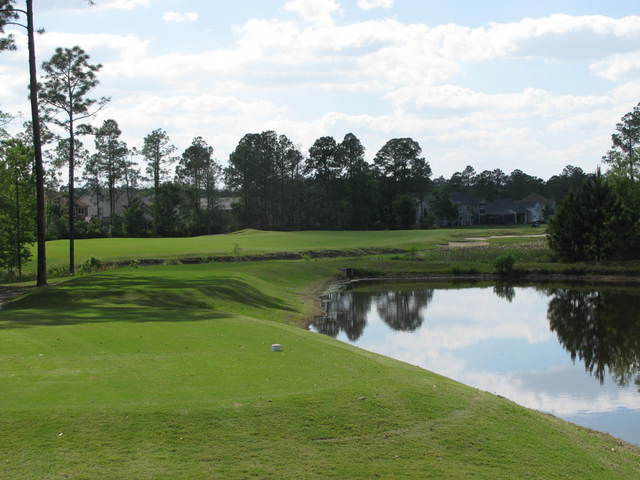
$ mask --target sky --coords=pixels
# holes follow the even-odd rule
[[[616,123],[640,101],[640,10],[636,0],[477,1],[377,0],[95,0],[94,7],[81,0],[36,0],[36,24],[47,32],[37,37],[37,62],[48,60],[56,47],[81,46],[102,68],[98,75],[100,84],[91,95],[112,97],[108,106],[92,121],[96,126],[109,117],[117,121],[129,146],[141,146],[143,137],[156,128],[164,128],[181,152],[199,135],[215,148],[215,155],[224,166],[243,134],[271,130],[287,135],[305,154],[316,139],[329,134],[339,140],[351,131],[363,142],[369,162],[389,138],[411,137],[419,142],[435,176],[448,176],[470,165],[478,171],[499,168],[508,173],[516,169],[547,179],[570,164],[593,172],[609,147]],[[17,29],[18,51],[0,53],[0,110],[18,115],[15,129],[28,117],[26,37]]]

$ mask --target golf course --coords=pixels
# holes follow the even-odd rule
[[[543,229],[521,228],[349,232],[265,232],[253,230],[232,234],[186,238],[78,240],[76,246],[78,265],[93,257],[101,261],[132,260],[132,266],[109,268],[68,278],[50,278],[51,287],[33,289],[0,308],[0,479],[88,479],[315,478],[636,479],[640,477],[640,448],[607,435],[586,429],[410,365],[362,350],[303,328],[319,312],[317,297],[348,268],[375,274],[454,274],[457,270],[493,273],[495,257],[509,253],[516,261],[515,268],[557,270],[576,267],[553,262],[541,238],[514,238],[510,235],[543,233]],[[299,260],[241,261],[243,255],[296,252],[304,254]],[[64,265],[67,242],[57,240],[48,244],[49,265]],[[458,249],[438,246],[493,235],[510,237],[487,240],[488,246]],[[181,263],[180,258],[230,256],[236,261],[206,261],[196,264]],[[312,258],[304,252],[343,251],[332,258]],[[167,259],[163,265],[137,266],[136,259]],[[271,344],[282,344],[282,352],[272,352]],[[381,249],[379,254],[367,254],[366,249]],[[605,264],[597,268],[620,268]]]

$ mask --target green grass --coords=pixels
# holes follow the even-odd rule
[[[425,248],[440,243],[446,243],[450,240],[461,240],[469,236],[476,236],[510,234],[527,234],[540,230],[525,226],[519,227],[486,229],[481,228],[422,230],[374,231],[323,231],[279,232],[252,230],[245,230],[231,234],[176,238],[109,238],[76,240],[76,263],[81,264],[90,257],[96,257],[102,260],[121,260],[145,258],[157,258],[194,257],[212,255],[235,255],[237,245],[243,255],[277,252],[298,252],[312,250],[344,250],[364,248]],[[47,257],[49,266],[68,265],[68,240],[56,240],[47,243]],[[35,269],[34,258],[24,271]]]
[[[0,309],[0,479],[291,478],[496,478],[637,479],[640,472],[640,449],[462,385],[432,373],[355,348],[295,326],[306,316],[313,314],[313,296],[320,286],[346,265],[375,268],[406,263],[387,259],[343,259],[162,266],[111,270],[34,292]],[[270,352],[271,343],[282,343],[284,352]]]

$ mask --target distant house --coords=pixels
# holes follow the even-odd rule
[[[473,195],[465,192],[454,192],[450,194],[450,199],[453,204],[457,206],[458,210],[457,226],[469,226],[478,224],[481,220],[482,208],[483,202]]]
[[[239,204],[241,199],[240,197],[232,196],[227,196],[223,197],[218,197],[216,200],[216,205],[220,210],[225,211],[231,211],[234,205]]]
[[[82,210],[77,210],[77,218],[89,221],[93,218],[99,218],[104,220],[108,220],[112,213],[110,209],[108,193],[104,192],[100,195],[98,202],[95,193],[86,193],[79,196],[75,201],[77,205],[81,205],[85,208]],[[119,215],[123,215],[128,204],[127,197],[124,191],[118,190],[114,198],[115,202],[113,214]],[[140,191],[133,191],[132,195],[139,199],[146,207],[151,207],[153,200],[149,195],[145,195]]]
[[[103,220],[108,220],[111,214],[108,194],[104,192],[97,198],[94,192],[79,194],[75,200],[75,205],[76,219],[81,220],[89,221],[93,218],[99,218]],[[131,195],[141,201],[146,208],[146,216],[150,219],[153,203],[153,196],[144,190],[132,190]],[[223,211],[231,211],[234,205],[240,202],[240,197],[234,196],[222,196],[215,199],[215,206]],[[115,206],[113,214],[120,215],[124,214],[128,205],[127,196],[125,192],[119,189],[116,193],[115,198]],[[206,208],[207,201],[206,198],[200,198],[200,204],[202,208]],[[60,200],[66,202],[66,197],[61,195]]]
[[[454,192],[449,195],[451,203],[457,207],[458,215],[453,222],[440,222],[440,226],[466,226],[487,224],[488,225],[503,225],[526,224],[543,221],[546,209],[553,209],[555,205],[553,201],[536,194],[532,194],[520,200],[515,200],[503,198],[487,202],[467,192]],[[432,207],[433,195],[428,195],[424,197],[416,199],[416,224],[428,215]]]
[[[510,199],[498,199],[491,202],[484,204],[484,211],[480,218],[480,222],[486,224],[528,224],[543,221],[543,205],[538,201],[525,201],[527,200],[514,201]]]
[[[89,209],[89,204],[86,203],[81,201],[75,201],[74,204],[74,217],[79,220],[83,220],[87,218]]]

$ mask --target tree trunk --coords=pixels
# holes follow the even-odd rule
[[[45,214],[44,173],[42,154],[40,123],[38,107],[36,66],[34,33],[32,0],[26,0],[27,14],[28,49],[29,57],[30,87],[30,94],[34,151],[35,151],[36,195],[37,252],[37,286],[46,286],[47,284]]]
[[[69,198],[68,202],[69,228],[69,267],[70,275],[75,275],[75,261],[74,238],[75,234],[74,223],[74,176],[74,153],[75,155],[74,146],[74,134],[73,117],[71,113],[70,117],[69,128],[69,137],[70,141],[69,152]]]
[[[20,205],[19,182],[17,168],[17,164],[15,167],[15,191],[16,213],[16,243],[15,247],[16,251],[16,258],[18,274],[18,281],[21,281],[22,275],[22,269],[20,252],[21,240],[21,228]]]
[[[154,232],[154,236],[158,236],[158,227],[159,209],[158,202],[160,182],[160,155],[158,150],[156,156],[156,160],[153,167],[154,171],[154,207],[153,211],[154,219],[154,227],[153,225]]]

